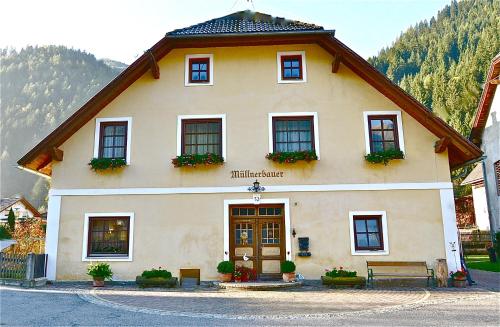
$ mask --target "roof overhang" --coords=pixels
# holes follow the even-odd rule
[[[477,145],[480,146],[482,142],[482,135],[490,112],[491,104],[497,88],[497,85],[500,84],[500,52],[492,61],[487,75],[486,80],[482,94],[476,111],[472,129],[469,137],[472,142]]]
[[[62,160],[62,154],[57,152],[60,145],[91,119],[133,83],[147,72],[154,68],[151,58],[158,62],[173,49],[182,48],[228,47],[297,44],[317,44],[337,58],[341,58],[342,63],[357,74],[414,118],[440,139],[449,138],[448,149],[450,167],[456,167],[463,163],[481,156],[481,150],[468,140],[431,112],[424,106],[377,70],[361,57],[333,36],[333,31],[319,30],[315,31],[263,33],[208,35],[168,36],[168,34],[147,51],[78,110],[18,161],[19,165],[29,170],[35,171],[50,176],[53,160]]]

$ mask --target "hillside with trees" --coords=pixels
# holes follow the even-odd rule
[[[383,49],[378,56],[369,59],[369,62],[434,112],[449,123],[464,136],[468,136],[473,118],[482,90],[483,83],[492,58],[500,51],[500,0],[464,0],[459,2],[453,1],[428,21],[422,21],[401,34],[391,47]]]
[[[17,194],[23,195],[37,207],[43,206],[48,188],[47,180],[19,170],[16,161],[56,127],[124,69],[126,65],[118,62],[98,60],[91,54],[61,46],[49,46],[45,47],[28,47],[18,51],[10,49],[0,49],[1,66],[0,71],[1,102],[0,119],[0,156],[1,162],[0,191],[2,198]]]

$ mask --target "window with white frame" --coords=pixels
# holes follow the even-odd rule
[[[178,116],[177,145],[177,155],[196,154],[206,154],[210,153],[222,156],[226,161],[226,133],[225,114],[218,114],[214,115],[184,115]]]
[[[389,248],[387,230],[387,220],[385,211],[354,211],[349,213],[350,234],[351,242],[351,255],[385,255],[389,254]]]
[[[319,159],[319,134],[318,117],[317,112],[293,112],[289,113],[269,113],[269,153],[282,152],[314,151]]]
[[[365,111],[364,114],[365,142],[365,149],[367,154],[372,153],[381,152],[389,150],[400,150],[405,153],[401,111]]]
[[[115,118],[97,118],[96,121],[94,148],[94,157],[97,158],[125,159],[127,164],[130,164],[131,131],[132,125],[132,117],[117,117]]]
[[[289,51],[285,52],[277,52],[278,79],[278,83],[302,83],[307,81],[307,77],[306,60],[305,51]]]
[[[82,261],[96,260],[123,261],[132,261],[134,213],[87,213],[85,216],[83,242]]]
[[[185,86],[212,85],[214,80],[213,58],[213,54],[193,54],[185,56]]]

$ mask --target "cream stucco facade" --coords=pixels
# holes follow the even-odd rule
[[[342,266],[357,270],[361,276],[366,274],[366,260],[426,261],[431,267],[438,258],[447,258],[450,269],[457,269],[452,243],[457,241],[454,210],[447,152],[435,153],[433,144],[439,139],[399,107],[342,64],[336,74],[331,73],[332,56],[318,45],[297,44],[293,45],[190,49],[175,49],[158,62],[162,78],[154,79],[147,73],[130,86],[62,145],[64,160],[53,164],[47,248],[50,254],[49,279],[85,279],[84,229],[86,213],[134,213],[132,259],[127,261],[110,261],[116,279],[131,280],[143,270],[159,266],[166,267],[177,275],[180,268],[199,268],[203,280],[216,279],[216,264],[226,257],[228,232],[224,217],[224,201],[239,199],[249,201],[253,195],[245,190],[256,178],[232,178],[232,170],[281,171],[280,177],[259,177],[259,182],[268,189],[261,194],[262,200],[287,199],[287,256],[296,262],[298,271],[308,278],[319,278],[327,267]],[[225,115],[226,161],[221,167],[174,168],[170,160],[177,155],[177,125],[179,115]],[[269,113],[312,113],[316,114],[320,160],[311,163],[277,164],[265,159],[269,149]],[[93,155],[97,118],[127,117],[131,120],[130,165],[113,172],[95,173],[87,165]],[[364,112],[401,112],[405,159],[391,161],[388,166],[369,164],[364,159],[366,142]],[[386,254],[353,255],[351,251],[352,235],[349,229],[349,214],[353,211],[386,211],[388,246]],[[277,81],[277,52],[305,51],[308,81],[304,83],[282,84]],[[213,85],[185,86],[185,57],[191,54],[213,54]],[[293,228],[299,236],[309,236],[311,257],[299,258],[297,238],[290,236]]]

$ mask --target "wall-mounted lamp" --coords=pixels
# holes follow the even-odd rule
[[[260,186],[260,184],[257,179],[253,184],[253,186],[248,187],[248,191],[256,193],[265,191],[265,187]]]
[[[292,230],[292,234],[293,238],[295,238],[297,233],[296,232],[294,227]]]

